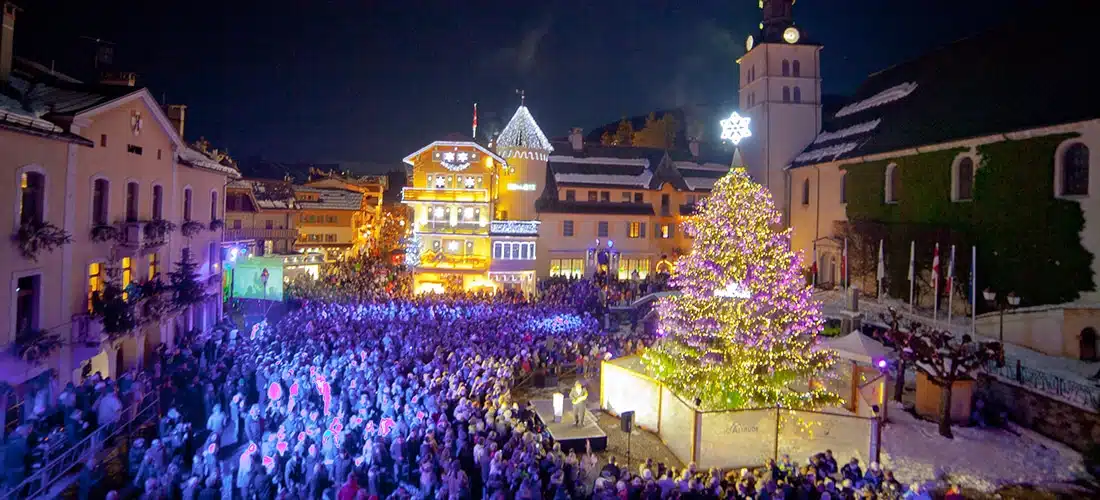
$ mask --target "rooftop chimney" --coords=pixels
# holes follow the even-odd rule
[[[569,137],[569,141],[572,145],[572,149],[577,152],[582,151],[583,147],[583,140],[582,129],[575,127],[571,129]]]
[[[10,77],[12,67],[13,55],[13,49],[14,29],[16,14],[19,8],[11,2],[4,2],[2,8],[2,28],[0,28],[0,84],[7,83]]]
[[[693,158],[699,158],[699,143],[698,139],[694,137],[690,139],[689,146],[689,150]]]
[[[167,117],[182,139],[184,136],[184,130],[186,109],[186,105],[180,105],[165,105],[165,112]]]

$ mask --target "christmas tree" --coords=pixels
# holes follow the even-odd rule
[[[835,359],[833,352],[817,347],[817,334],[823,329],[823,316],[802,276],[800,258],[790,250],[790,230],[776,231],[781,219],[767,190],[750,179],[744,168],[738,167],[717,181],[710,196],[700,203],[695,214],[685,221],[686,232],[694,237],[692,251],[678,261],[671,282],[683,293],[660,299],[657,305],[661,340],[642,357],[656,378],[682,396],[697,398],[705,408],[720,409],[767,407],[778,405],[793,409],[810,409],[837,403],[839,398],[822,387],[821,381],[830,375]]]
[[[180,309],[202,302],[206,298],[205,285],[199,282],[198,264],[191,258],[191,252],[185,249],[179,262],[175,263],[176,269],[169,273],[170,287],[173,291],[173,305]]]

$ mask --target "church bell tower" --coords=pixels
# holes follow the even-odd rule
[[[789,212],[790,187],[785,167],[814,140],[821,128],[822,115],[821,104],[820,45],[808,39],[794,21],[793,8],[796,0],[757,0],[762,13],[760,30],[746,38],[746,54],[738,60],[740,66],[739,99],[741,114],[751,117],[752,137],[740,146],[753,179],[767,187],[787,224]]]

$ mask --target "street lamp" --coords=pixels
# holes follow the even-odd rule
[[[998,367],[1003,367],[1005,363],[1004,352],[1004,340],[1003,336],[1004,324],[1004,315],[1006,309],[1013,309],[1019,306],[1021,298],[1011,291],[1005,296],[1003,301],[999,301],[997,293],[988,287],[982,291],[984,298],[990,306],[999,309],[999,339],[1001,346],[1001,351],[998,363]]]

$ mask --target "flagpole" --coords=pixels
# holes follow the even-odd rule
[[[813,247],[813,262],[811,267],[812,273],[812,287],[816,290],[818,270],[817,261],[818,261],[816,247],[816,241]]]
[[[848,258],[848,240],[846,237],[844,241],[843,257],[842,261],[843,269],[843,274],[844,284],[843,288],[845,300],[845,311],[849,308],[849,297],[848,269],[849,265]]]
[[[909,306],[909,311],[912,315],[914,306],[914,292],[915,270],[914,268],[915,264],[915,241],[911,240],[910,258],[908,278],[910,283]]]
[[[473,140],[476,141],[477,121],[477,103],[475,102],[473,107],[472,136]]]
[[[932,296],[933,300],[933,323],[938,322],[938,295],[939,273],[939,246],[936,242],[934,250],[934,259],[932,273],[932,284],[933,292]]]
[[[976,263],[976,246],[972,246],[972,259],[971,282],[971,299],[972,303],[971,326],[971,334],[972,338],[975,337],[976,325],[976,270],[977,272]]]
[[[882,282],[885,276],[883,241],[881,238],[878,253],[878,260],[876,272],[877,292],[877,297],[880,302],[882,301]]]
[[[954,284],[955,262],[956,253],[955,252],[955,245],[951,245],[951,257],[948,274],[949,299],[947,311],[947,319],[948,329],[951,329],[952,314],[953,292]]]

